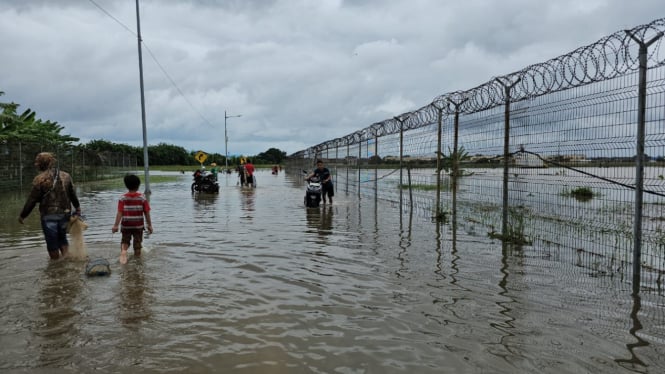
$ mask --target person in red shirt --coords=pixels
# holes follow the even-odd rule
[[[253,186],[255,186],[254,175],[255,168],[249,159],[248,158],[246,162],[244,165],[247,175],[247,181],[248,185]]]
[[[150,213],[150,206],[148,201],[144,195],[138,191],[140,184],[140,180],[138,176],[131,174],[124,176],[124,183],[129,191],[122,195],[118,203],[118,207],[115,222],[112,228],[113,233],[117,233],[120,223],[122,236],[121,243],[121,252],[119,260],[121,264],[127,264],[127,252],[130,244],[133,240],[134,257],[139,257],[141,253],[144,227],[151,235],[153,230]]]

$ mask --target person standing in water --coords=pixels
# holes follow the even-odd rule
[[[324,166],[323,161],[319,159],[316,163],[317,167],[312,173],[304,179],[308,179],[313,176],[317,176],[321,182],[322,190],[322,198],[324,205],[326,202],[326,196],[328,196],[328,200],[331,205],[333,203],[334,189],[331,172],[326,168]]]
[[[144,194],[138,192],[141,181],[137,175],[129,174],[124,177],[125,186],[129,190],[119,198],[115,222],[112,228],[113,233],[118,232],[119,225],[121,225],[121,252],[119,260],[121,264],[127,264],[127,252],[130,244],[133,240],[134,257],[139,257],[141,253],[144,227],[151,235],[153,232],[150,213],[150,205]]]
[[[244,164],[246,172],[247,172],[247,184],[251,186],[255,186],[254,177],[255,168],[250,159],[247,159],[246,163]]]
[[[48,152],[42,152],[37,155],[34,162],[35,167],[41,172],[33,180],[30,194],[18,218],[19,223],[23,224],[25,220],[38,202],[41,219],[41,224],[50,258],[54,260],[67,255],[69,246],[66,229],[72,212],[72,205],[75,210],[73,214],[81,214],[80,204],[74,188],[73,182],[69,173],[59,170],[55,156]]]
[[[211,163],[211,172],[215,181],[219,180],[218,179],[218,171],[217,164],[215,163]]]

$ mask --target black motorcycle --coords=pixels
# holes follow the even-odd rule
[[[312,176],[307,180],[306,195],[305,193],[304,203],[306,207],[318,208],[320,203],[322,199],[322,185],[318,176]]]
[[[215,193],[219,193],[219,186],[213,173],[210,172],[197,170],[193,176],[194,181],[191,186],[191,192]]]

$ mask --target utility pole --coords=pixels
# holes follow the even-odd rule
[[[224,112],[224,116],[225,122],[224,120],[225,140],[225,167],[227,171],[228,169],[228,144],[227,125],[227,119],[229,118],[240,117],[243,115],[236,115],[228,116],[226,111]]]
[[[141,45],[142,41],[140,28],[139,5],[139,0],[136,0],[137,33],[138,47],[139,70],[140,80],[140,94],[142,118],[143,147],[144,161],[145,187],[145,194],[151,194],[149,179],[149,167],[148,152],[147,137],[146,120],[143,77],[142,56],[142,50]]]

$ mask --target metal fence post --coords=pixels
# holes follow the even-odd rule
[[[337,143],[335,146],[335,164],[337,169],[337,166],[339,162],[338,153],[339,149],[339,145]]]
[[[345,192],[349,193],[348,192],[349,180],[349,171],[350,167],[349,163],[350,149],[350,144],[348,140],[347,139],[346,156],[345,160],[346,174],[346,187]]]
[[[510,113],[511,91],[514,86],[520,81],[520,77],[516,79],[518,80],[508,85],[498,78],[497,81],[504,89],[505,110],[504,115],[504,141],[503,164],[503,191],[502,230],[502,236],[504,243],[508,238],[508,206],[509,188],[508,184],[509,178],[509,173],[510,153],[509,151],[510,143],[509,139],[510,135]]]
[[[357,164],[358,176],[357,180],[358,184],[358,196],[360,200],[361,190],[361,167],[362,145],[362,141],[361,141],[359,142],[358,143],[358,157]]]
[[[378,140],[379,140],[378,136],[376,132],[375,131],[372,135],[374,136],[374,156],[373,154],[374,161],[374,181],[375,197],[375,201],[377,201],[378,197],[378,164],[379,160],[378,151]]]
[[[460,155],[458,143],[459,135],[459,109],[462,104],[468,100],[468,98],[465,98],[457,102],[455,102],[450,99],[447,100],[455,107],[454,112],[454,130],[453,153],[451,154],[452,168],[452,210],[455,211],[457,210],[457,195],[458,179],[460,176],[459,169]]]
[[[633,232],[633,294],[638,294],[640,289],[641,276],[641,250],[642,228],[643,192],[644,176],[644,154],[645,132],[645,123],[646,101],[647,89],[646,85],[647,79],[647,59],[648,47],[664,35],[661,32],[647,42],[640,40],[630,30],[625,30],[629,37],[635,41],[639,46],[639,73],[637,124],[636,157],[635,198]]]
[[[402,115],[393,118],[398,122],[400,126],[399,137],[399,164],[400,170],[399,185],[400,197],[399,202],[401,207],[403,200],[402,194],[403,178],[403,160],[404,152],[403,154],[404,142],[404,128],[403,123],[409,118],[409,114]]]
[[[440,217],[441,211],[441,205],[440,201],[441,191],[441,171],[442,167],[441,163],[442,155],[441,147],[442,137],[442,129],[443,107],[438,107],[433,102],[433,106],[437,109],[437,148],[436,155],[437,153],[436,164],[436,176],[437,180],[436,191],[436,206],[435,211],[436,213],[436,217]]]

